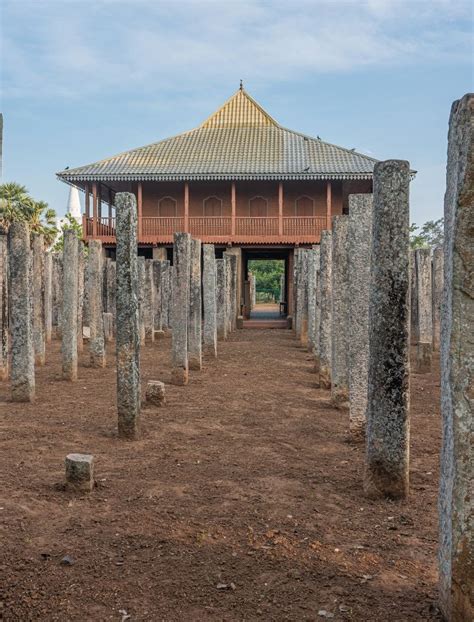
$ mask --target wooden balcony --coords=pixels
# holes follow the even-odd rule
[[[173,233],[187,231],[204,242],[213,243],[239,243],[243,244],[254,243],[262,244],[269,243],[319,243],[321,231],[327,228],[328,220],[326,216],[295,216],[293,217],[189,217],[145,217],[139,218],[138,227],[138,242],[144,244],[168,244],[173,242]],[[83,236],[85,240],[94,239],[99,239],[104,243],[115,243],[115,217],[88,218],[83,216]]]

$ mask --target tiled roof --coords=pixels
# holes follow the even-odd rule
[[[373,169],[377,160],[348,149],[342,148],[282,127],[251,98],[242,88],[197,128],[170,138],[116,155],[97,162],[58,173],[58,177],[66,181],[121,180],[200,180],[223,179],[367,179],[372,177]]]

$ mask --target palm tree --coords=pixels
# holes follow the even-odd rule
[[[56,225],[56,212],[51,208],[49,208],[47,203],[43,201],[36,201],[32,200],[31,205],[27,208],[28,212],[28,223],[29,221],[31,231],[36,235],[43,234],[47,246],[50,246],[54,241],[58,232]]]
[[[25,214],[30,207],[32,200],[26,187],[15,182],[8,182],[0,185],[0,224],[7,229],[12,222],[20,220],[26,220]]]

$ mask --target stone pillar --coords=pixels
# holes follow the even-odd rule
[[[307,347],[309,352],[314,352],[316,333],[316,293],[317,271],[319,271],[320,254],[319,247],[307,251],[307,266],[308,270],[307,275],[307,296],[308,318],[307,341]]]
[[[416,264],[415,266],[415,250],[411,248],[410,253],[410,343],[415,346],[419,341],[419,324],[418,320],[417,291]]]
[[[43,235],[34,235],[32,239],[33,259],[32,265],[33,283],[33,335],[35,355],[35,364],[41,366],[45,365],[45,325],[44,302],[44,239]]]
[[[78,256],[77,277],[78,282],[77,305],[77,348],[78,352],[83,352],[83,316],[84,294],[85,282],[84,273],[85,269],[84,248],[83,240],[77,239],[77,252]]]
[[[152,254],[153,260],[162,261],[166,261],[167,259],[167,251],[166,247],[154,247],[152,250]]]
[[[172,360],[171,383],[177,385],[186,385],[188,381],[188,323],[189,303],[190,265],[191,236],[187,233],[174,233],[173,263],[173,282],[172,313]]]
[[[111,259],[107,259],[107,266],[106,277],[107,281],[106,286],[106,311],[112,314],[113,318],[113,326],[115,326],[116,310],[116,262]]]
[[[241,306],[243,302],[242,289],[242,249],[239,247],[233,246],[225,251],[225,255],[231,255],[231,283],[232,281],[231,289],[233,293],[231,303],[231,316],[232,330],[235,330],[237,326],[237,318],[241,313]]]
[[[137,212],[135,195],[128,193],[118,193],[115,198],[116,212],[116,233],[117,239],[116,262],[116,324],[117,396],[118,430],[119,437],[129,439],[136,439],[139,435],[140,395],[140,349],[138,295],[137,242]]]
[[[52,289],[53,297],[53,317],[52,322],[55,329],[56,338],[61,338],[61,325],[62,303],[62,255],[58,254],[53,254],[53,261]]]
[[[78,303],[78,245],[76,232],[72,230],[65,230],[63,236],[63,300],[62,323],[62,376],[64,380],[76,381],[78,364],[77,343],[78,323],[77,319]]]
[[[366,464],[364,487],[366,494],[373,498],[385,496],[396,498],[406,497],[409,487],[409,289],[409,192],[410,170],[408,161],[390,160],[376,163],[374,171],[373,215],[373,230],[369,308],[369,322],[370,330],[368,398],[366,434]]]
[[[321,250],[318,246],[316,256],[316,264],[315,293],[315,312],[314,327],[313,348],[313,352],[315,363],[315,371],[319,372],[320,348],[320,335],[321,313],[320,286],[320,264]],[[319,379],[317,384],[319,385]]]
[[[66,488],[71,491],[80,493],[89,492],[93,490],[95,484],[94,477],[94,463],[93,456],[88,454],[68,454],[65,460],[66,482]]]
[[[308,330],[308,264],[309,250],[305,249],[300,249],[298,254],[297,275],[297,290],[296,294],[297,300],[297,310],[296,333],[302,345],[307,346]]]
[[[298,297],[298,283],[300,268],[300,255],[301,249],[295,247],[293,258],[294,258],[293,265],[293,314],[292,329],[296,336],[299,334],[299,320]]]
[[[349,196],[349,213],[348,250],[350,266],[349,275],[349,344],[349,399],[350,403],[349,422],[350,432],[353,436],[364,435],[365,429],[368,388],[369,328],[369,309],[370,273],[372,242],[372,222],[373,200],[371,194],[355,194]]]
[[[35,390],[34,349],[32,329],[32,307],[31,303],[32,289],[30,264],[32,260],[30,246],[30,234],[27,224],[23,222],[15,222],[10,225],[8,236],[9,293],[9,312],[11,347],[11,397],[14,402],[34,402]]]
[[[139,325],[140,345],[145,345],[146,336],[145,319],[145,287],[146,275],[145,256],[138,256],[138,262],[137,266],[138,274],[138,297],[139,319]]]
[[[160,283],[161,287],[161,306],[162,328],[168,330],[171,326],[170,316],[171,298],[171,270],[169,260],[162,261],[160,272],[161,279]]]
[[[145,333],[146,337],[149,341],[154,342],[155,336],[155,320],[154,316],[155,310],[155,304],[153,274],[153,260],[146,259],[145,264],[145,277],[144,300],[144,317]]]
[[[8,248],[7,237],[4,233],[0,233],[0,380],[7,380],[9,376],[9,330],[8,307]]]
[[[254,274],[250,273],[249,272],[250,290],[250,310],[254,309],[256,305],[256,278]]]
[[[285,274],[280,275],[280,285],[279,302],[286,302],[285,293]]]
[[[203,244],[203,277],[202,281],[203,289],[203,307],[204,315],[203,338],[203,345],[204,353],[212,357],[217,357],[217,313],[216,290],[216,262],[214,245],[208,244]]]
[[[104,339],[106,343],[111,343],[113,340],[113,336],[114,332],[113,327],[114,322],[113,321],[113,314],[108,312],[103,312],[102,317],[103,317],[103,321]]]
[[[438,351],[440,347],[441,309],[442,305],[444,281],[444,272],[443,268],[444,264],[444,254],[443,247],[438,247],[434,249],[432,259],[432,331],[433,329],[432,344],[433,350]]]
[[[224,258],[227,263],[227,282],[226,280],[227,288],[228,322],[228,334],[236,329],[238,310],[238,290],[239,292],[238,283],[238,259],[236,254],[226,251],[224,254]]]
[[[331,389],[332,345],[332,232],[324,229],[321,233],[320,248],[320,269],[318,294],[320,302],[320,316],[319,345],[318,358],[315,359],[315,368],[319,375],[319,384],[323,389]]]
[[[100,240],[90,240],[89,245],[89,252],[87,268],[88,273],[87,278],[88,291],[89,311],[90,341],[89,340],[90,366],[98,368],[105,367],[106,363],[103,324],[102,280],[103,276],[102,263],[102,244]]]
[[[331,386],[331,398],[333,406],[337,408],[347,408],[349,404],[349,376],[348,359],[349,341],[348,337],[349,325],[349,275],[348,250],[348,216],[333,216],[332,223],[332,355]]]
[[[189,369],[194,370],[201,370],[202,366],[202,306],[201,283],[201,241],[192,238],[190,252],[190,271],[188,333],[188,351]]]
[[[441,354],[441,405],[443,432],[439,504],[440,527],[439,572],[440,605],[445,618],[450,622],[462,622],[474,619],[474,496],[473,492],[474,472],[474,425],[473,406],[474,368],[474,281],[473,277],[474,255],[474,208],[473,204],[474,154],[474,95],[470,94],[452,104],[448,140],[447,185],[445,196],[444,221],[445,225],[444,294],[442,313]]]
[[[227,337],[227,290],[226,279],[227,273],[225,259],[216,259],[216,298],[217,320],[217,335],[218,339],[225,340]]]
[[[154,308],[153,312],[154,322],[154,328],[155,332],[162,333],[163,329],[163,305],[162,282],[162,278],[164,261],[157,259],[152,259],[152,266],[153,288]]]
[[[417,373],[425,373],[431,370],[431,360],[432,338],[433,333],[432,324],[432,305],[431,260],[431,249],[416,249],[415,254],[416,302],[417,309],[416,314],[418,321],[418,340],[417,344],[425,344],[417,349]]]
[[[52,339],[53,300],[52,284],[53,272],[53,257],[51,252],[46,252],[44,260],[44,301],[45,333],[45,339],[46,343],[50,343]]]
[[[226,330],[228,336],[232,331],[232,300],[233,296],[232,285],[232,256],[224,252],[223,256],[225,264],[226,277],[225,280],[226,292],[225,297],[226,319]]]

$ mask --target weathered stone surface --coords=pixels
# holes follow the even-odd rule
[[[417,340],[424,343],[432,342],[432,293],[431,270],[431,251],[428,247],[427,249],[415,249],[415,268],[416,290],[416,303],[417,309],[416,314],[418,323]]]
[[[314,352],[314,347],[316,316],[316,251],[318,254],[318,264],[319,262],[319,247],[317,251],[314,249],[309,250],[307,256],[307,266],[308,270],[307,277],[307,301],[308,313],[307,336],[307,347],[309,352]]]
[[[78,365],[77,337],[78,331],[78,323],[77,319],[78,305],[78,246],[76,233],[72,230],[66,230],[64,233],[63,258],[63,299],[62,322],[62,376],[64,380],[77,381]]]
[[[98,240],[90,240],[89,245],[89,252],[87,266],[87,281],[88,291],[89,313],[90,341],[89,339],[90,366],[98,368],[105,367],[106,363],[105,348],[105,343],[103,329],[103,320],[102,281],[103,277],[102,260],[102,243]]]
[[[84,244],[79,238],[77,241],[78,264],[77,271],[78,288],[77,301],[77,348],[78,352],[83,352],[83,316],[84,294],[85,280],[84,275],[85,267]]]
[[[171,326],[171,321],[170,317],[171,313],[171,269],[169,260],[162,261],[160,273],[161,275],[161,303],[162,325],[163,330],[168,330]]]
[[[321,232],[320,251],[320,273],[318,294],[320,302],[320,318],[319,341],[319,348],[318,357],[315,357],[315,369],[319,374],[319,385],[325,389],[330,389],[331,385],[332,334],[332,232],[326,230]]]
[[[164,263],[162,260],[157,259],[153,259],[152,264],[153,292],[154,309],[153,310],[154,323],[155,339],[157,332],[163,333],[163,312],[162,289],[162,267]]]
[[[349,309],[347,330],[349,335],[349,372],[350,430],[351,434],[357,436],[365,431],[368,388],[369,330],[369,305],[370,273],[372,242],[372,222],[373,200],[371,194],[356,194],[349,196],[349,214],[348,249],[350,266],[349,275]]]
[[[226,263],[226,296],[227,318],[227,333],[234,331],[236,327],[237,313],[237,285],[238,267],[237,263],[238,261],[237,256],[233,253],[226,251],[224,254],[224,259]]]
[[[106,301],[105,310],[113,315],[113,325],[115,328],[116,308],[116,262],[109,258],[107,259],[106,282]]]
[[[333,406],[337,408],[349,408],[349,370],[348,366],[349,350],[348,325],[349,315],[349,284],[348,243],[348,228],[349,220],[347,216],[333,216],[332,223],[332,317],[331,398]]]
[[[254,274],[250,273],[249,272],[250,292],[250,310],[252,310],[256,305],[256,279]]]
[[[68,454],[65,460],[66,482],[66,486],[68,490],[79,492],[89,492],[93,490],[94,486],[94,459],[92,455],[86,454]]]
[[[444,277],[444,252],[443,247],[438,247],[433,250],[432,263],[432,319],[433,339],[432,337],[433,350],[438,351],[440,347],[441,315],[441,310],[443,297]]]
[[[45,255],[44,272],[44,311],[45,323],[44,327],[45,333],[45,339],[46,343],[50,343],[52,339],[53,313],[53,293],[52,289],[53,283],[52,284],[53,274],[53,257],[51,252],[47,252]]]
[[[0,233],[0,380],[7,380],[9,375],[9,331],[8,308],[8,250],[7,237],[4,233]]]
[[[422,342],[418,342],[416,349],[416,365],[415,369],[416,373],[421,374],[429,373],[431,371],[432,357],[432,343],[430,342],[426,343]]]
[[[297,268],[298,272],[297,283],[297,299],[298,303],[297,310],[297,319],[296,334],[303,346],[307,347],[308,331],[308,260],[310,251],[307,249],[300,249],[298,255],[298,261]]]
[[[216,259],[216,297],[217,319],[217,333],[218,339],[227,339],[227,284],[226,286],[227,274],[225,259]]]
[[[165,394],[165,385],[163,382],[152,380],[147,382],[146,391],[146,403],[161,407],[166,403]]]
[[[293,294],[293,306],[292,325],[292,329],[295,334],[299,334],[297,329],[298,321],[298,291],[299,265],[299,257],[300,249],[295,247],[293,254]]]
[[[139,329],[137,247],[137,212],[135,195],[129,193],[118,193],[115,201],[117,217],[116,232],[117,237],[116,266],[117,281],[116,290],[116,315],[117,325],[116,336],[118,433],[121,438],[136,439],[139,435],[140,395],[140,346]]]
[[[202,281],[203,303],[204,320],[203,329],[203,345],[204,353],[212,357],[217,357],[217,321],[216,276],[216,268],[215,249],[213,245],[209,244],[203,244],[203,277]]]
[[[189,310],[190,262],[191,236],[187,233],[174,233],[173,261],[172,310],[172,359],[171,382],[176,385],[186,385],[188,381],[188,318]]]
[[[144,300],[144,317],[145,333],[146,339],[153,342],[155,333],[154,328],[155,321],[154,317],[155,309],[155,291],[153,279],[153,261],[148,259],[145,262],[145,277]]]
[[[146,336],[145,315],[146,279],[146,271],[145,256],[138,256],[137,270],[138,278],[138,297],[139,319],[139,328],[140,342],[142,346],[145,345]]]
[[[103,321],[104,339],[107,344],[113,341],[114,330],[113,329],[114,324],[113,313],[103,312]]]
[[[233,246],[232,248],[228,248],[224,254],[224,256],[230,256],[230,292],[231,296],[230,301],[230,331],[236,330],[237,318],[240,314],[240,306],[242,301],[241,288],[242,252],[240,247]]]
[[[44,302],[44,239],[43,235],[34,235],[32,238],[32,249],[33,259],[32,263],[33,297],[33,336],[35,355],[35,363],[40,366],[44,365],[46,357],[45,344],[45,333],[44,329],[45,325]]]
[[[407,496],[409,486],[409,266],[409,191],[410,171],[408,162],[395,160],[376,163],[374,171],[373,230],[369,308],[369,324],[370,330],[368,398],[366,434],[366,465],[364,488],[368,497],[386,496],[396,498]]]
[[[410,263],[409,261],[410,268],[410,341],[412,345],[416,345],[419,340],[419,327],[418,316],[417,293],[416,262],[415,264],[415,249],[410,249]]]
[[[199,371],[202,367],[202,305],[201,282],[201,241],[196,239],[192,239],[190,250],[190,274],[189,297],[188,334],[188,359],[189,369]]]
[[[452,105],[449,127],[447,177],[444,218],[445,223],[444,296],[442,315],[441,359],[441,404],[443,428],[439,506],[440,524],[439,572],[440,604],[445,618],[451,622],[462,622],[474,619],[474,441],[473,391],[474,383],[474,233],[474,95],[470,93]]]
[[[55,334],[57,338],[61,338],[61,325],[62,303],[62,255],[55,253],[53,257],[52,284],[52,296],[53,300],[52,319],[53,326],[55,327]]]
[[[30,402],[34,400],[35,394],[34,349],[32,330],[32,307],[31,298],[32,294],[30,236],[27,224],[22,222],[15,222],[10,225],[8,236],[9,294],[9,303],[11,362],[11,396],[13,401],[20,402]]]

